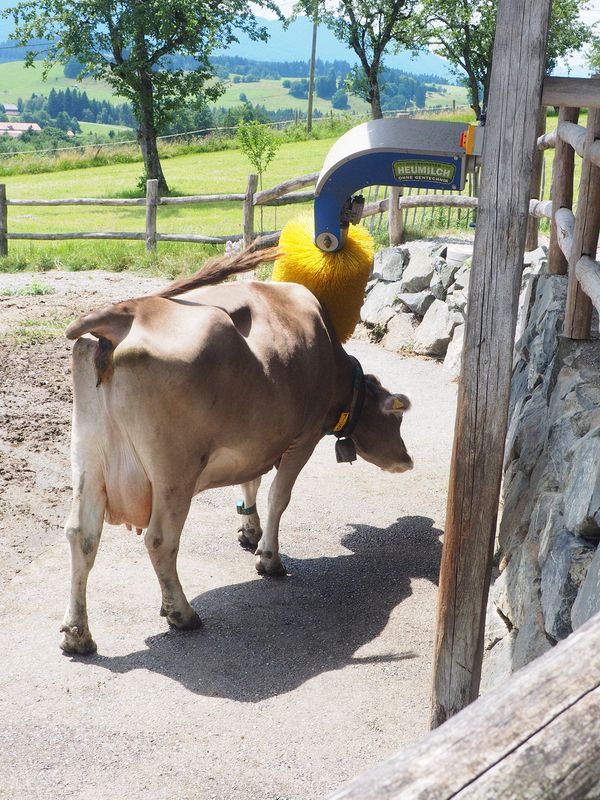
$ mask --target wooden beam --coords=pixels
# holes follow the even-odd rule
[[[390,246],[395,246],[401,244],[403,236],[403,213],[399,203],[403,193],[403,187],[390,186],[389,209],[388,232]]]
[[[576,277],[576,264],[584,254],[595,260],[597,250],[600,227],[600,169],[585,157],[582,165],[578,196],[577,210],[573,240],[569,262],[569,280],[564,328],[565,336],[574,339],[589,339],[591,331],[592,304],[588,296],[582,290]],[[590,109],[588,115],[586,148],[592,145],[596,139],[600,138],[600,108]]]
[[[600,81],[599,77],[585,78],[559,77],[546,77],[543,85],[542,102],[544,106],[567,107],[577,107],[600,108]]]
[[[256,194],[256,190],[258,185],[258,175],[254,173],[249,175],[246,193],[243,208],[243,246],[248,247],[252,242],[254,238],[254,206]]]
[[[557,128],[557,133],[560,140],[565,143],[571,146],[580,157],[584,157],[584,150],[586,142],[587,128],[583,126],[567,121],[559,121]]]
[[[534,153],[532,169],[530,193],[530,198],[537,198],[541,197],[541,192],[542,176],[544,161],[544,152],[536,146]],[[530,214],[528,224],[525,248],[528,251],[534,251],[538,246],[539,222],[539,218]],[[536,135],[536,142],[544,135],[546,127],[546,120],[547,110],[545,106],[540,106],[538,113],[538,125]]]
[[[566,264],[571,254],[575,224],[575,217],[572,211],[568,208],[560,208],[553,217],[554,229],[555,227],[556,244],[560,249]],[[566,270],[562,273],[553,273],[556,274],[566,274]]]
[[[600,716],[600,615],[597,615],[550,651],[513,675],[510,679],[413,745],[355,779],[350,784],[331,795],[330,800],[478,800],[485,798],[517,798],[521,800],[560,800],[598,796],[590,793],[600,781],[600,739],[597,734],[597,721]]]
[[[6,184],[0,184],[0,256],[8,256],[8,240],[7,233],[8,229],[7,212]]]
[[[584,256],[577,262],[575,271],[577,279],[582,289],[589,298],[592,304],[600,315],[600,263],[588,256]]]
[[[573,148],[561,137],[557,137],[552,172],[552,188],[551,192],[553,207],[556,213],[552,219],[548,263],[548,269],[551,274],[567,274],[568,262],[562,245],[560,232],[557,228],[557,218],[561,209],[571,210],[573,205],[574,160],[575,154]],[[569,125],[576,125],[579,117],[579,108],[570,108],[566,107],[559,110],[558,127]]]
[[[528,216],[532,161],[536,147],[537,117],[529,111],[540,106],[551,0],[499,0],[476,232],[470,282],[465,335],[440,580],[434,666],[432,725],[437,726],[478,697],[485,616],[499,499],[511,377],[513,348]],[[514,64],[520,64],[519,79],[515,81]]]

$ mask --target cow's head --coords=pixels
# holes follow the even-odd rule
[[[408,453],[400,432],[403,414],[411,407],[410,399],[404,394],[392,394],[382,386],[374,375],[365,375],[365,397],[362,412],[351,437],[355,444],[357,452],[362,458],[386,471],[399,473],[412,469],[413,461]]]

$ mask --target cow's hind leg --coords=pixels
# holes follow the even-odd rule
[[[280,559],[278,538],[280,519],[290,500],[293,486],[300,472],[308,460],[314,449],[316,442],[295,446],[286,452],[282,457],[269,492],[267,520],[264,533],[259,542],[256,551],[256,568],[259,573],[277,576],[285,575],[286,571]]]
[[[238,531],[238,540],[242,547],[254,553],[263,533],[256,507],[256,499],[258,490],[262,479],[259,477],[240,486],[243,496],[243,506],[238,505],[238,513],[242,515],[242,523]]]
[[[104,489],[100,481],[95,481],[84,472],[74,484],[74,494],[70,512],[65,528],[65,533],[70,545],[71,557],[71,582],[70,599],[61,630],[65,634],[60,646],[66,654],[90,654],[95,652],[97,648],[89,630],[86,603],[87,580],[94,563],[101,535],[106,503]]]
[[[201,627],[201,620],[189,603],[184,593],[178,577],[176,563],[179,547],[180,536],[189,510],[191,496],[185,499],[178,498],[169,493],[168,500],[155,493],[151,517],[145,536],[145,543],[161,587],[162,597],[161,615],[166,617],[171,626],[181,629],[193,629]]]

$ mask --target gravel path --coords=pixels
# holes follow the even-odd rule
[[[0,584],[0,647],[4,657],[0,680],[0,798],[95,798],[306,800],[319,797],[423,734],[427,727],[436,591],[456,389],[436,362],[398,357],[363,341],[352,341],[347,348],[390,388],[410,393],[415,408],[405,418],[402,432],[416,463],[414,472],[398,476],[385,474],[365,462],[336,465],[332,442],[324,439],[300,477],[281,527],[282,556],[290,575],[283,580],[258,578],[250,555],[236,545],[236,489],[213,490],[195,499],[182,539],[178,569],[187,594],[205,623],[200,632],[170,632],[159,614],[160,592],[141,538],[107,525],[89,587],[91,627],[100,651],[93,657],[79,660],[61,655],[58,630],[68,595],[68,553],[61,529],[70,499],[68,455],[70,418],[69,342],[40,333],[40,321],[58,327],[87,309],[154,290],[162,281],[100,272],[0,276]],[[33,280],[56,291],[45,296],[5,296],[6,291],[30,286]]]

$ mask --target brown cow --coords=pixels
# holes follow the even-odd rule
[[[201,622],[183,593],[176,567],[180,535],[194,494],[207,489],[241,483],[245,502],[239,510],[247,515],[239,537],[242,544],[256,551],[258,572],[270,574],[284,573],[279,555],[278,536],[280,518],[289,501],[294,482],[321,438],[334,430],[344,460],[352,459],[352,450],[386,471],[403,472],[413,466],[400,434],[401,413],[411,405],[405,396],[389,394],[372,375],[363,376],[358,362],[346,353],[335,336],[326,312],[314,296],[301,285],[250,281],[221,283],[228,276],[253,267],[274,253],[252,254],[245,252],[232,261],[220,260],[186,281],[177,282],[158,294],[120,303],[82,317],[68,328],[67,337],[78,340],[73,349],[74,406],[72,440],[73,500],[65,531],[71,547],[72,579],[70,600],[62,629],[65,635],[61,646],[66,653],[92,653],[96,648],[87,623],[86,583],[97,552],[103,521],[146,529],[145,542],[162,590],[162,613],[175,628],[196,628]],[[264,534],[254,506],[261,475],[278,467],[269,494]]]

